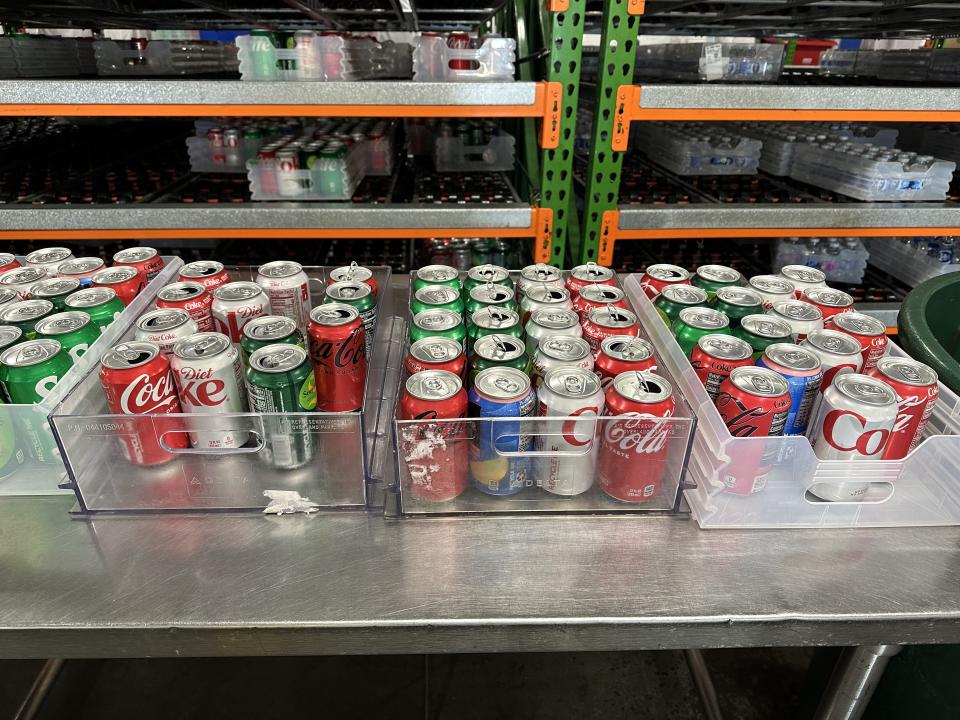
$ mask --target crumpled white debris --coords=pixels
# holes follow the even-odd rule
[[[319,507],[317,503],[311,501],[306,497],[302,497],[297,491],[265,490],[262,495],[270,499],[270,502],[263,512],[269,514],[290,514],[298,512],[310,513],[318,511]]]

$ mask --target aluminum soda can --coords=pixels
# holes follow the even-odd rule
[[[886,354],[889,343],[884,325],[877,319],[861,313],[853,312],[847,312],[833,317],[831,327],[835,330],[848,335],[858,341],[861,347],[863,359],[862,371],[866,373],[877,365],[878,360]]]
[[[506,268],[500,266],[489,264],[485,264],[475,266],[469,269],[466,277],[463,283],[463,293],[467,299],[472,289],[478,286],[491,284],[498,285],[508,288],[514,295],[515,302],[516,298],[514,288],[514,284],[509,272]]]
[[[762,314],[744,316],[732,334],[750,344],[754,351],[753,356],[755,360],[760,358],[766,348],[773,344],[791,342],[792,338],[792,329],[788,324],[771,316]]]
[[[557,335],[576,337],[582,337],[582,328],[577,314],[571,310],[538,310],[533,312],[524,327],[526,339],[527,350],[531,357],[535,354],[540,340],[546,337]]]
[[[699,339],[707,334],[732,334],[729,328],[729,319],[722,313],[707,307],[693,307],[681,310],[671,329],[685,357],[689,358]]]
[[[0,325],[11,325],[19,328],[23,331],[25,340],[33,340],[36,336],[36,324],[44,318],[54,314],[54,307],[50,301],[39,299],[30,299],[11,303],[0,308]]]
[[[445,265],[429,265],[416,270],[415,275],[412,279],[412,286],[414,291],[422,287],[429,285],[445,285],[459,290],[461,287],[459,272],[456,268]]]
[[[720,288],[739,286],[742,281],[742,274],[735,269],[721,265],[708,265],[700,265],[696,270],[691,280],[691,285],[705,289],[711,301]]]
[[[309,351],[316,379],[317,409],[322,412],[355,412],[363,408],[368,365],[365,352],[365,328],[356,307],[340,303],[326,303],[312,309],[308,331]]]
[[[461,293],[457,289],[442,285],[432,286],[427,285],[417,289],[411,300],[411,313],[415,315],[426,310],[439,309],[446,309],[463,315],[465,307]]]
[[[240,346],[241,358],[245,368],[249,368],[249,356],[257,350],[268,345],[283,344],[298,345],[306,350],[306,344],[303,335],[292,318],[274,315],[266,315],[255,318],[244,325]]]
[[[242,339],[243,326],[253,318],[271,314],[270,301],[263,289],[256,283],[247,281],[236,281],[218,287],[213,290],[212,314],[216,331],[225,335],[233,342],[239,344]]]
[[[811,410],[810,417],[816,418],[826,389],[832,384],[833,379],[837,374],[853,372],[857,373],[861,372],[863,360],[859,342],[847,335],[833,330],[824,329],[811,332],[800,345],[815,353],[821,362],[821,368],[824,374],[818,395]],[[808,434],[814,429],[811,423],[808,427]]]
[[[340,282],[362,282],[370,286],[372,294],[376,297],[378,293],[378,285],[372,270],[364,266],[360,266],[356,262],[352,262],[349,266],[338,267],[328,273],[328,285]]]
[[[102,334],[107,327],[119,318],[125,307],[112,288],[104,287],[90,287],[79,290],[65,298],[64,303],[67,310],[81,310],[91,316],[92,321],[100,328]]]
[[[11,270],[21,267],[21,265],[16,256],[11,253],[2,252],[0,255],[0,274],[5,272]]]
[[[594,357],[599,354],[602,341],[608,337],[621,336],[636,337],[639,333],[639,327],[637,317],[634,313],[628,310],[608,306],[591,310],[587,319],[582,325],[583,337],[589,344]]]
[[[804,290],[815,288],[826,288],[826,275],[821,271],[815,268],[801,265],[789,265],[781,267],[780,276],[792,283],[795,288],[795,298],[802,299]]]
[[[691,274],[684,268],[669,264],[655,264],[647,267],[641,279],[641,286],[650,300],[654,300],[659,293],[668,285],[681,284],[690,284]]]
[[[795,286],[783,277],[772,275],[758,275],[750,278],[748,282],[749,288],[755,291],[762,298],[764,310],[768,310],[776,301],[795,299]]]
[[[92,321],[88,314],[77,311],[68,311],[47,316],[36,324],[36,333],[38,338],[49,338],[57,340],[75,363],[84,355],[100,336],[100,330]]]
[[[647,340],[637,337],[629,337],[616,336],[607,338],[601,342],[601,350],[595,360],[594,371],[601,380],[601,384],[605,392],[609,388],[616,376],[627,371],[653,373],[657,372],[657,360],[653,347]]]
[[[164,268],[164,261],[153,247],[140,246],[125,249],[113,254],[113,266],[127,266],[134,267],[142,276],[145,284],[154,279]]]
[[[523,339],[523,327],[520,322],[520,317],[518,313],[507,308],[493,307],[484,307],[472,313],[470,325],[467,335],[467,341],[466,348],[468,355],[472,353],[474,343],[483,336],[495,334],[510,335]],[[415,321],[420,317],[416,315]]]
[[[243,418],[209,418],[204,416],[247,412],[247,405],[242,364],[238,350],[227,335],[215,333],[198,333],[179,340],[174,346],[171,366],[183,411],[192,416],[185,420],[193,448],[208,449],[235,448],[243,446],[250,437]]]
[[[125,306],[129,305],[145,286],[144,276],[133,266],[117,266],[97,271],[91,278],[92,287],[108,287],[114,290]]]
[[[477,374],[490,367],[511,367],[519,370],[529,375],[531,360],[527,353],[524,342],[519,338],[509,335],[492,334],[481,337],[474,343],[468,364],[469,370],[468,377],[470,384],[474,381]]]
[[[548,420],[546,431],[537,437],[536,448],[539,453],[561,453],[557,455],[538,455],[533,462],[535,483],[551,494],[566,496],[580,495],[592,487],[596,473],[597,457],[597,417],[602,414],[605,406],[604,394],[598,378],[591,370],[578,367],[554,367],[546,372],[538,392],[540,416],[568,418],[561,423]]]
[[[493,283],[475,285],[466,292],[466,298],[464,308],[465,316],[470,317],[472,313],[484,307],[502,307],[516,311],[519,309],[513,288]]]
[[[775,371],[785,378],[790,388],[791,406],[783,431],[783,435],[804,435],[811,418],[811,411],[818,396],[823,375],[818,356],[808,349],[790,344],[780,343],[767,347],[756,365]]]
[[[179,271],[178,281],[197,283],[211,291],[217,287],[231,282],[230,276],[221,262],[207,260],[186,263]]]
[[[540,340],[538,348],[533,358],[532,378],[535,389],[539,389],[542,385],[543,378],[550,370],[562,367],[568,367],[589,370],[594,370],[594,359],[589,345],[584,339],[570,336],[549,336]]]
[[[753,350],[749,344],[739,338],[717,334],[710,334],[700,338],[690,357],[691,364],[711,400],[715,402],[721,385],[735,368],[754,365]]]
[[[213,298],[209,290],[200,283],[188,281],[169,284],[162,288],[158,293],[156,304],[158,308],[168,308],[181,309],[187,312],[195,322],[199,332],[211,332],[214,328],[212,309]]]
[[[72,251],[64,247],[50,247],[33,251],[25,257],[26,266],[38,268],[42,269],[49,278],[57,277],[59,266],[64,262],[75,258]]]
[[[95,257],[83,257],[66,260],[59,265],[57,272],[58,277],[70,278],[74,278],[80,281],[80,285],[84,288],[92,286],[92,278],[95,273],[105,268],[105,263],[101,258]]]
[[[937,374],[927,365],[905,357],[883,357],[878,360],[877,366],[871,369],[867,374],[887,383],[896,392],[898,408],[896,421],[882,456],[883,460],[897,460],[905,458],[923,440],[923,432],[937,402],[939,394]]]
[[[5,287],[0,287],[0,307],[3,307],[12,303],[20,300],[20,296],[14,289]],[[46,282],[51,282],[48,280],[35,284],[34,289]],[[56,303],[54,303],[55,307],[58,311],[63,308],[58,308]],[[48,297],[40,296],[44,299],[52,299]],[[54,279],[53,282],[58,282],[60,279]]]
[[[412,374],[429,370],[442,370],[451,372],[462,379],[466,378],[466,356],[461,343],[450,338],[440,337],[428,337],[416,341],[411,344],[404,362],[404,368],[407,373]]]
[[[365,330],[365,350],[368,361],[372,353],[377,321],[377,304],[370,287],[363,282],[341,282],[326,286],[324,303],[342,303],[350,305],[357,309]]]
[[[48,277],[44,269],[37,267],[20,267],[4,272],[0,277],[0,288],[8,288],[16,291],[22,301],[32,298],[31,291],[32,287]]]
[[[728,316],[732,328],[738,327],[741,321],[745,316],[763,313],[763,301],[759,294],[749,288],[729,286],[718,289],[711,303],[712,307]]]
[[[521,325],[525,324],[533,312],[539,310],[565,310],[574,309],[570,293],[565,287],[547,284],[527,284],[520,299],[519,306],[521,318]]]
[[[516,286],[518,301],[521,301],[530,287],[536,285],[543,285],[560,289],[565,289],[565,284],[560,269],[554,266],[538,263],[522,268]]]
[[[812,332],[823,328],[823,316],[818,308],[808,303],[797,300],[784,300],[775,302],[765,313],[789,325],[791,329],[791,335],[794,342],[799,343]]]
[[[824,327],[830,328],[834,319],[837,315],[853,311],[854,302],[852,296],[842,291],[826,287],[815,287],[802,290],[800,299],[815,306],[820,310],[824,320]]]
[[[309,288],[309,278],[299,263],[282,260],[267,263],[259,267],[256,282],[263,290],[269,300],[270,314],[292,318],[301,333],[305,333],[309,322],[309,314],[312,307]]]
[[[668,328],[672,328],[682,310],[691,307],[706,306],[708,299],[708,293],[701,288],[685,284],[667,285],[655,299],[654,304],[656,310]]]
[[[199,332],[196,322],[186,311],[178,308],[161,308],[146,313],[137,319],[135,326],[135,340],[151,342],[157,345],[162,353],[168,356],[172,353],[175,343],[181,339]]]
[[[572,298],[576,298],[584,287],[601,284],[606,285],[616,285],[616,280],[614,270],[591,262],[582,265],[576,266],[570,271],[565,284],[570,293]]]
[[[462,316],[452,311],[439,309],[425,311],[415,315],[409,328],[409,338],[412,342],[431,337],[446,337],[457,341],[462,346],[466,346],[467,333]]]
[[[30,290],[32,298],[48,300],[53,303],[55,312],[62,312],[66,309],[65,298],[80,289],[79,280],[68,278],[50,278],[39,281]],[[0,295],[12,292],[4,289],[0,289]],[[0,306],[7,304],[0,299]]]
[[[22,329],[15,326],[0,325],[0,352],[18,343],[26,341]]]
[[[586,319],[593,308],[609,306],[626,309],[630,309],[623,290],[611,285],[592,285],[583,288],[572,305],[573,309],[578,313],[582,321]]]

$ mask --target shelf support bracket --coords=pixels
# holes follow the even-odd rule
[[[636,118],[636,112],[639,108],[641,96],[641,87],[637,85],[621,85],[617,91],[611,138],[611,149],[618,152],[624,152],[628,150],[630,128],[632,120]]]
[[[545,89],[544,110],[541,128],[540,144],[541,148],[548,149],[557,148],[560,140],[561,112],[563,100],[563,91],[562,84],[558,82],[548,82],[544,84]]]
[[[548,264],[552,262],[551,250],[554,225],[554,214],[552,208],[544,207],[536,207],[533,218],[535,233],[533,258],[535,262]]]
[[[606,210],[603,214],[600,231],[599,245],[597,255],[597,263],[604,266],[609,266],[613,263],[614,245],[618,237],[619,227],[619,210]]]

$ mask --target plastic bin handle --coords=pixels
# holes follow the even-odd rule
[[[592,437],[577,449],[569,450],[534,450],[512,451],[500,450],[497,446],[497,442],[504,438],[510,439],[515,438],[519,444],[520,433],[506,433],[496,437],[492,444],[494,452],[499,456],[508,458],[539,457],[555,457],[559,458],[566,457],[581,457],[590,453],[595,445],[595,441]],[[560,438],[565,444],[569,444],[569,439],[566,434],[558,432],[556,433],[522,433],[526,437],[533,438],[536,446],[536,438]]]
[[[247,454],[254,454],[260,452],[265,446],[263,436],[259,431],[252,429],[247,431],[251,439],[255,441],[252,447],[248,443],[241,447],[235,448],[177,448],[171,447],[163,440],[167,434],[184,434],[185,430],[168,430],[158,435],[158,441],[162,449],[172,454],[179,455],[194,455],[223,456]]]

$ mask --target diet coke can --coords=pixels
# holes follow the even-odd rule
[[[753,349],[746,341],[728,335],[710,334],[700,338],[690,357],[691,364],[711,400],[715,402],[721,385],[735,368],[754,365]]]
[[[143,288],[145,283],[144,278],[136,268],[129,266],[116,266],[98,271],[91,278],[93,287],[109,287],[114,290],[125,306],[130,304]]]
[[[521,301],[529,288],[535,285],[545,285],[556,288],[565,288],[561,272],[557,267],[550,265],[539,263],[524,267],[521,271],[516,286],[518,302]]]
[[[609,388],[616,376],[628,371],[657,372],[657,360],[653,347],[647,340],[637,337],[629,337],[615,336],[607,338],[601,342],[601,349],[595,360],[594,371],[601,380],[601,384],[605,392]]]
[[[581,338],[566,336],[549,336],[540,340],[538,348],[533,358],[533,366],[532,379],[535,390],[540,387],[545,376],[550,370],[561,367],[570,367],[588,370],[592,370],[594,366],[594,359],[587,342]]]
[[[51,278],[56,277],[60,266],[64,262],[74,258],[73,253],[68,248],[60,247],[51,247],[34,251],[28,254],[25,259],[27,267],[34,267],[43,269],[47,277]]]
[[[886,333],[886,328],[880,321],[870,316],[856,312],[848,312],[832,317],[832,329],[848,335],[858,341],[861,347],[863,359],[862,371],[866,373],[877,365],[878,360],[886,354],[889,342]]]
[[[256,282],[263,290],[269,300],[270,309],[273,314],[290,318],[296,323],[299,330],[305,334],[308,325],[311,303],[308,277],[299,263],[288,261],[276,261],[262,265],[258,270]]]
[[[210,291],[219,286],[229,283],[232,279],[221,262],[204,260],[191,262],[183,266],[180,270],[178,280],[182,282],[192,282],[199,283]]]
[[[654,373],[626,372],[617,376],[605,393],[606,415],[618,418],[602,420],[598,468],[598,485],[607,495],[622,502],[635,503],[646,502],[659,496],[667,473],[667,464],[675,401],[672,385],[664,378]],[[674,499],[670,498],[671,508]]]
[[[587,491],[593,484],[596,472],[597,454],[596,442],[597,418],[604,411],[604,394],[597,376],[588,369],[573,367],[558,367],[548,370],[538,391],[540,417],[564,417],[563,421],[546,421],[547,431],[536,438],[536,449],[541,453],[556,453],[537,456],[534,464],[535,482],[548,492],[556,495],[575,496]]]
[[[461,344],[454,339],[438,336],[424,338],[416,341],[411,344],[404,362],[404,368],[408,374],[412,374],[429,370],[444,370],[452,373],[461,378],[465,378],[466,366],[466,357]]]
[[[584,339],[588,342],[595,357],[599,354],[602,341],[608,337],[621,336],[637,337],[639,333],[637,316],[629,310],[608,306],[592,309],[582,327]]]
[[[211,308],[216,331],[228,336],[234,344],[242,341],[242,327],[252,319],[259,316],[271,314],[272,310],[269,299],[260,286],[253,282],[245,281],[236,281],[217,287],[212,291],[213,299]]]
[[[139,465],[155,465],[171,460],[176,456],[167,449],[182,449],[189,446],[180,418],[162,418],[157,416],[182,413],[169,361],[152,342],[132,341],[118,345],[102,355],[99,378],[111,413],[129,415],[150,415],[154,417],[140,421],[135,420],[118,435],[124,455],[129,462]]]
[[[817,307],[821,311],[825,327],[831,327],[833,319],[837,315],[853,311],[854,298],[845,292],[826,287],[805,288],[801,293],[801,300]]]
[[[769,310],[776,301],[795,299],[795,286],[784,278],[773,275],[757,275],[749,279],[748,287],[760,295],[765,310]]]
[[[823,329],[810,333],[801,345],[814,353],[820,359],[823,377],[818,395],[811,410],[810,418],[817,418],[824,393],[831,384],[837,374],[848,372],[860,372],[862,367],[863,359],[859,342],[848,335],[832,330]]]
[[[771,308],[767,310],[766,314],[770,315],[787,324],[791,329],[791,335],[794,342],[798,343],[803,341],[810,333],[823,328],[823,316],[818,308],[808,303],[797,300],[783,300],[775,302]]]
[[[247,401],[240,353],[228,337],[220,333],[195,333],[180,340],[174,346],[171,366],[183,411],[194,416],[185,420],[193,448],[206,449],[238,448],[246,444],[250,436],[243,419],[234,417],[203,417],[247,412]]]
[[[159,255],[156,249],[150,247],[142,246],[122,250],[113,255],[113,266],[130,266],[136,268],[143,277],[145,284],[154,279],[164,267],[164,261]]]
[[[99,271],[105,268],[105,263],[101,258],[95,257],[81,257],[64,261],[59,266],[57,271],[58,277],[69,278],[74,278],[80,281],[81,288],[92,287],[92,276]]]
[[[4,272],[0,277],[0,287],[12,289],[17,292],[21,300],[31,299],[31,287],[48,277],[44,269],[37,267],[20,267]]]
[[[156,304],[158,308],[175,308],[185,310],[193,319],[197,326],[199,332],[213,332],[214,325],[212,313],[212,295],[203,285],[193,282],[178,282],[163,287],[158,293]]]
[[[884,357],[879,360],[876,367],[870,370],[867,374],[887,383],[896,393],[898,405],[897,418],[882,457],[885,460],[898,460],[907,456],[922,441],[924,430],[937,402],[939,393],[937,375],[931,368],[924,364],[908,358],[900,357]]]
[[[148,312],[140,317],[136,323],[135,338],[139,341],[145,341],[155,343],[160,349],[161,353],[168,355],[172,354],[175,343],[181,339],[199,332],[197,324],[186,311],[178,308],[163,308]]]
[[[611,306],[630,310],[629,305],[626,300],[624,290],[611,285],[592,285],[583,288],[573,303],[573,308],[578,314],[582,321],[587,319],[590,310],[607,306]]]
[[[557,287],[545,284],[544,285],[532,284],[526,287],[520,300],[521,324],[525,324],[534,311],[549,310],[556,311],[573,309],[573,305],[569,291],[564,287]]]
[[[582,328],[577,314],[572,310],[535,310],[531,315],[524,327],[526,338],[527,353],[532,357],[536,352],[540,340],[547,336],[562,335],[576,337],[582,337]]]
[[[615,275],[612,269],[591,262],[572,268],[566,281],[566,286],[574,300],[582,289],[587,286],[602,284],[607,285],[616,285]]]
[[[2,252],[4,253],[0,253],[0,274],[5,272],[11,270],[21,267],[20,261],[11,253]]]
[[[792,283],[795,288],[795,298],[801,299],[804,291],[808,289],[826,287],[826,275],[818,269],[801,265],[788,265],[782,267],[780,271],[780,276]]]
[[[667,285],[684,284],[689,284],[691,277],[690,272],[679,266],[667,264],[655,264],[647,267],[641,279],[641,286],[650,300],[654,300]]]
[[[365,329],[357,308],[341,303],[327,303],[314,308],[311,312],[308,330],[309,351],[315,374],[317,398],[317,410],[321,412],[352,412],[360,410],[363,405],[367,366],[365,351]]]

